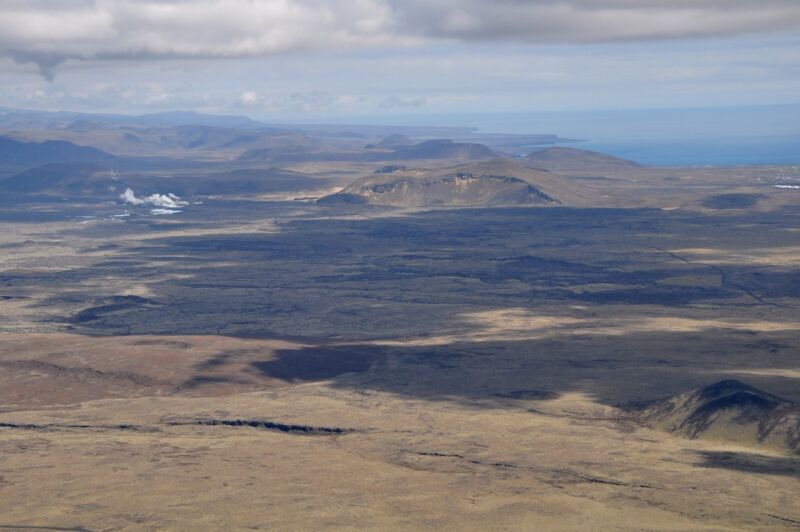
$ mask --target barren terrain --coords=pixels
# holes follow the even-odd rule
[[[558,175],[581,202],[542,206],[393,206],[314,203],[389,162],[293,161],[276,169],[247,170],[230,161],[192,172],[167,165],[158,169],[122,170],[119,179],[137,186],[182,186],[187,205],[167,216],[108,197],[3,196],[0,207],[0,528],[77,530],[318,529],[535,529],[676,530],[790,529],[800,527],[800,456],[789,425],[786,439],[737,428],[758,425],[760,412],[729,402],[689,430],[672,425],[694,414],[651,405],[689,404],[685,394],[724,380],[789,412],[800,402],[800,190],[777,186],[800,181],[796,167],[656,169],[622,165]],[[464,161],[423,162],[403,161],[409,176],[450,168]],[[642,405],[667,416],[669,422],[650,423],[639,414]]]

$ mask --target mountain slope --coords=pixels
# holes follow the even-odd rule
[[[0,165],[15,167],[28,167],[51,163],[74,162],[106,161],[113,159],[113,155],[94,148],[74,144],[70,142],[57,140],[50,140],[42,142],[23,142],[6,137],[0,136]]]
[[[276,148],[272,147],[256,148],[250,149],[245,151],[237,157],[237,161],[248,163],[259,163],[289,161],[297,160],[301,161],[309,158],[313,160],[314,152],[306,146],[298,144],[294,146],[284,146]]]
[[[723,380],[705,387],[687,392],[668,399],[637,405],[635,409],[640,420],[649,426],[689,437],[728,441],[746,445],[761,445],[773,448],[795,450],[800,449],[800,405],[794,404],[735,380]]]
[[[521,160],[526,166],[554,171],[590,171],[588,172],[631,169],[640,168],[639,164],[633,161],[615,157],[592,151],[565,147],[550,147],[532,152]]]

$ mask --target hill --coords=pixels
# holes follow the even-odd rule
[[[367,145],[366,148],[371,149],[371,148],[394,149],[402,147],[407,147],[413,145],[414,143],[408,136],[401,134],[393,134],[384,138],[378,143]]]
[[[800,406],[735,380],[724,380],[705,387],[687,392],[668,399],[638,405],[633,409],[638,410],[639,420],[650,426],[689,437],[728,441],[746,445],[760,445],[781,449],[798,450],[800,446]]]
[[[8,167],[29,167],[52,163],[75,162],[107,161],[113,159],[112,155],[92,147],[80,146],[70,142],[57,140],[50,140],[42,142],[23,142],[7,137],[0,137],[0,165]]]
[[[522,159],[526,166],[554,171],[587,171],[591,172],[641,168],[641,165],[636,162],[592,151],[566,147],[550,147],[532,152]]]
[[[388,160],[438,159],[471,160],[491,159],[497,157],[496,153],[484,145],[475,143],[461,143],[446,139],[437,139],[423,142],[410,146],[397,148],[389,154],[382,156],[381,159]]]
[[[549,205],[572,203],[582,197],[571,183],[556,175],[548,172],[528,169],[513,161],[502,159],[488,161],[435,170],[400,171],[387,174],[375,174],[359,179],[338,193],[318,200],[323,204],[345,203],[390,205],[400,207],[453,206]]]

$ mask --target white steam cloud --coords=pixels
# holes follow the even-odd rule
[[[35,63],[44,77],[51,78],[58,65],[69,59],[88,61],[99,60],[181,58],[221,58],[259,56],[298,51],[399,46],[432,41],[509,41],[529,43],[579,43],[715,37],[752,33],[770,33],[800,30],[800,0],[563,0],[71,0],[0,0],[0,55],[10,56],[19,63]]]
[[[137,197],[131,188],[127,188],[120,196],[120,199],[127,204],[138,206],[144,206],[165,209],[176,209],[188,205],[188,202],[184,201],[178,196],[171,193],[165,194],[160,194],[156,193],[142,198]]]

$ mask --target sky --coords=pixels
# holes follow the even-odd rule
[[[55,110],[138,113],[179,109],[241,114],[261,119],[302,120],[456,113],[506,113],[538,111],[768,105],[800,103],[800,0],[131,0],[0,0],[0,106]]]

